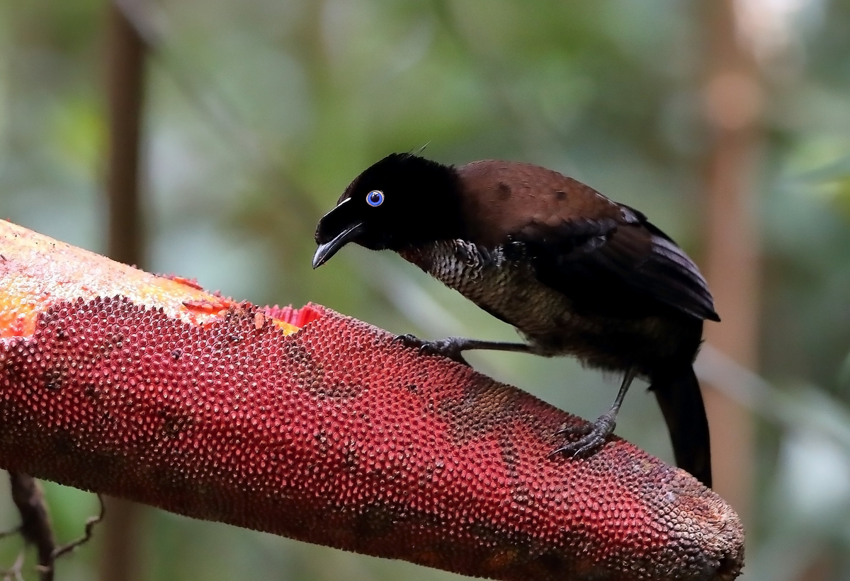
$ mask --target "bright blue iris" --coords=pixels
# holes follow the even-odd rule
[[[370,206],[375,207],[379,206],[383,203],[384,199],[384,195],[382,191],[378,190],[373,190],[367,195],[366,200]]]

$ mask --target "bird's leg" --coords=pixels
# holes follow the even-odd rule
[[[456,337],[448,337],[442,340],[430,341],[425,341],[409,334],[399,336],[395,339],[409,347],[417,347],[422,354],[432,354],[444,356],[466,364],[461,354],[463,351],[474,350],[493,350],[530,353],[531,349],[529,345],[522,343],[498,342]]]
[[[631,367],[626,371],[619,391],[610,409],[591,424],[579,428],[571,427],[565,427],[558,431],[558,435],[578,433],[583,436],[577,440],[563,445],[550,453],[550,456],[561,453],[573,457],[583,457],[599,449],[604,443],[606,438],[613,432],[616,425],[616,418],[626,394],[637,373],[637,368]]]

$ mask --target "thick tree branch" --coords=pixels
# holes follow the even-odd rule
[[[732,580],[739,574],[743,558],[743,534],[737,516],[720,498],[689,475],[614,437],[590,458],[575,460],[547,454],[560,442],[554,433],[562,426],[582,422],[516,389],[491,380],[458,363],[404,347],[385,331],[317,306],[294,310],[261,308],[208,294],[187,280],[158,278],[0,221],[0,326],[0,466],[90,490],[127,498],[197,518],[215,520],[372,555],[401,559],[470,575],[509,580],[627,580],[631,579]]]

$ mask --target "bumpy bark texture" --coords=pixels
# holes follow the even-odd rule
[[[574,460],[547,455],[561,441],[553,435],[560,426],[582,422],[519,390],[494,381],[452,361],[416,353],[380,329],[315,305],[296,311],[252,306],[205,293],[187,280],[158,278],[0,221],[0,467],[145,503],[200,519],[215,520],[372,555],[396,558],[471,575],[510,580],[642,580],[646,579],[731,580],[739,575],[743,557],[743,535],[739,519],[725,502],[693,478],[615,437],[589,459]]]

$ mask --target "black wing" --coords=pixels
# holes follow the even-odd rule
[[[538,280],[571,298],[577,307],[601,314],[624,317],[642,317],[673,310],[700,319],[719,320],[705,281],[696,266],[673,241],[636,211],[622,205],[623,220],[605,218],[597,220],[579,219],[543,223],[532,222],[511,238],[522,244],[534,265]]]

